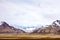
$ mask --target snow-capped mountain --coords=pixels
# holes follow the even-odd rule
[[[32,33],[36,33],[43,34],[48,34],[46,33],[51,34],[51,33],[54,34],[60,34],[60,20],[57,20],[53,22],[52,23],[51,25],[47,25],[47,27],[39,28],[34,30]]]
[[[11,26],[5,22],[1,22],[0,25],[0,33],[24,33],[26,32],[21,29],[18,29],[12,26]]]
[[[51,33],[56,34],[60,34],[60,20],[55,20],[57,21],[53,21],[52,24],[44,26],[40,25],[34,26],[22,26],[24,25],[20,26],[16,25],[11,26],[5,22],[0,22],[0,33],[34,33],[45,34],[49,33],[50,34]],[[14,27],[13,28],[13,26],[14,26]]]
[[[31,32],[33,32],[33,30],[37,29],[42,27],[42,25],[32,26],[25,26],[21,25],[23,26],[13,25],[14,26],[17,28],[18,28],[30,33]]]
[[[60,26],[60,20],[57,20],[53,22],[52,25]]]

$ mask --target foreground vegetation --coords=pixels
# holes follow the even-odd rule
[[[60,35],[48,34],[43,34],[45,35],[39,34],[0,34],[0,39],[39,39],[44,38],[49,39],[56,38],[60,38]]]

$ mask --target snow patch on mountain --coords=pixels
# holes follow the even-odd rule
[[[53,26],[54,25],[60,26],[60,20],[57,20],[53,22]]]
[[[1,20],[0,25],[1,25],[5,22],[3,22]]]
[[[23,30],[27,32],[31,32],[36,29],[41,28],[42,28],[42,25],[32,26],[25,26],[21,25],[23,26],[13,25],[15,27]]]

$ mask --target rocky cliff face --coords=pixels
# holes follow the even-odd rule
[[[24,33],[26,32],[20,29],[15,28],[12,26],[11,26],[5,22],[1,22],[0,25],[0,33]]]
[[[54,21],[51,25],[47,25],[49,26],[42,29],[43,28],[40,28],[38,29],[33,31],[32,33],[36,33],[43,34],[60,34],[60,20],[58,20]]]

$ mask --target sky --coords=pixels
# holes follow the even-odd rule
[[[60,19],[60,0],[0,0],[0,21],[5,21],[11,25],[17,25],[30,26],[35,25],[33,26],[38,25],[47,25],[51,24],[54,20],[56,20]]]

